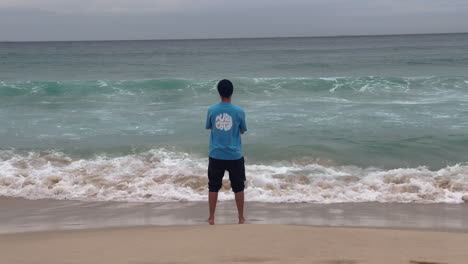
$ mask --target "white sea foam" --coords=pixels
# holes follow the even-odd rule
[[[99,87],[108,87],[109,86],[107,82],[103,80],[98,80],[97,83]]]
[[[184,153],[172,152],[162,149],[154,149],[147,152],[119,157],[110,157],[100,156],[90,159],[75,159],[58,152],[32,152],[22,155],[9,151],[0,151],[0,196],[24,197],[30,199],[48,198],[105,201],[143,201],[147,202],[176,201],[196,201],[205,200],[207,192],[206,159],[197,158]],[[384,170],[373,168],[361,168],[353,166],[328,166],[315,163],[304,163],[284,162],[276,165],[247,165],[247,179],[246,199],[250,201],[273,202],[304,202],[327,203],[378,201],[377,202],[461,203],[464,195],[468,194],[468,165],[456,165],[433,171],[425,167]],[[220,197],[221,201],[233,199],[233,195],[229,190],[229,184],[226,178]]]
[[[319,79],[327,81],[337,81],[338,79],[342,79],[346,77],[322,77],[320,78]]]

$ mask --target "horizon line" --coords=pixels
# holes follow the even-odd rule
[[[97,42],[138,41],[186,41],[190,40],[194,41],[201,40],[221,40],[262,39],[272,39],[295,38],[329,38],[352,37],[375,37],[398,36],[408,36],[431,35],[449,35],[464,34],[468,34],[468,32],[445,32],[443,33],[407,33],[385,34],[378,34],[374,35],[370,34],[346,35],[327,35],[305,36],[281,36],[259,37],[236,37],[202,38],[181,38],[141,39],[119,39],[85,40],[0,40],[0,43],[13,43],[36,42]]]

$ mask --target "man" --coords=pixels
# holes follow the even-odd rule
[[[206,129],[211,129],[209,152],[208,176],[209,180],[209,216],[208,221],[210,225],[214,225],[215,213],[216,205],[218,197],[218,192],[222,186],[222,181],[225,171],[228,171],[232,190],[235,194],[235,198],[238,211],[239,224],[243,224],[245,221],[243,213],[244,197],[245,168],[241,145],[241,134],[247,131],[245,119],[245,114],[243,109],[231,103],[231,98],[233,91],[233,84],[228,80],[221,80],[217,86],[218,91],[221,98],[221,102],[208,108],[206,124]]]

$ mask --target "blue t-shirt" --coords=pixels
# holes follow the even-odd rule
[[[242,152],[240,130],[247,131],[247,128],[245,120],[245,113],[242,108],[233,104],[221,102],[208,108],[208,111],[206,123],[206,129],[211,129],[209,152],[209,157],[225,160],[236,160],[243,157]]]

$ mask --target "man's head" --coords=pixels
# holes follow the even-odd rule
[[[222,98],[230,98],[233,92],[233,85],[230,80],[224,79],[220,81],[217,86],[217,89],[219,93]]]

